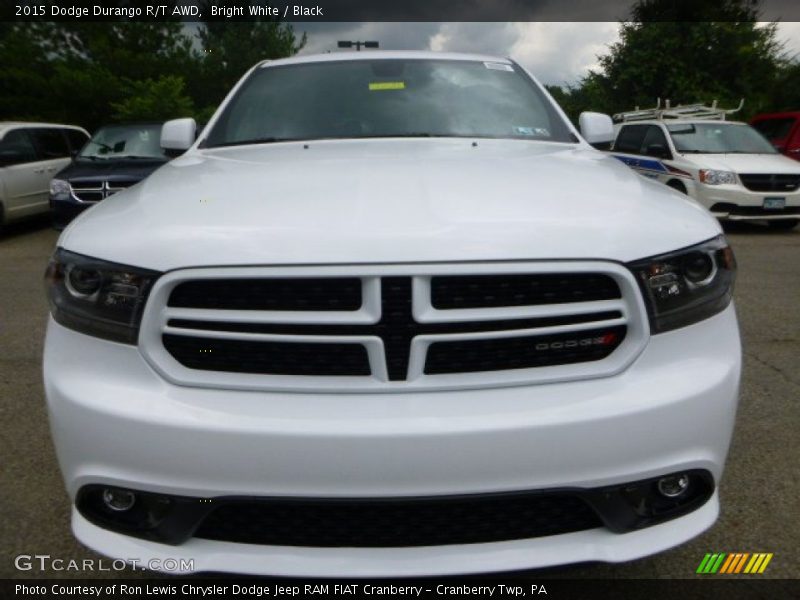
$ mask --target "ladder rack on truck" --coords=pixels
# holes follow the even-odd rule
[[[735,109],[719,109],[716,100],[709,106],[700,103],[687,105],[670,106],[670,101],[666,100],[664,108],[661,108],[661,101],[659,97],[656,107],[647,109],[641,109],[637,106],[634,110],[615,114],[613,118],[615,122],[625,122],[645,120],[681,119],[704,120],[725,120],[727,115],[735,113],[742,109],[744,102],[743,98]]]

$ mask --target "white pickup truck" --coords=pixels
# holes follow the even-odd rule
[[[393,576],[502,571],[584,561],[627,561],[681,544],[713,525],[719,513],[719,487],[737,409],[741,351],[732,295],[736,261],[716,219],[696,203],[640,176],[586,142],[611,141],[611,117],[587,112],[581,117],[583,138],[536,80],[510,59],[471,55],[404,52],[363,52],[300,57],[257,64],[234,88],[197,140],[191,118],[166,123],[161,146],[186,152],[138,185],[113,195],[72,222],[62,235],[47,272],[51,314],[44,353],[44,380],[55,446],[73,509],[73,533],[100,553],[165,572],[218,571],[295,576]]]

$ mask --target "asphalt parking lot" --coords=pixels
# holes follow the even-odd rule
[[[743,337],[745,365],[737,426],[725,476],[721,484],[722,516],[712,529],[686,545],[646,559],[619,565],[578,565],[547,573],[558,577],[691,578],[706,552],[774,552],[774,557],[763,577],[794,578],[800,575],[800,516],[797,505],[800,494],[800,259],[800,228],[788,233],[776,233],[758,225],[741,225],[727,229],[739,263],[736,299]],[[54,557],[79,560],[96,556],[73,539],[69,525],[69,505],[62,483],[50,437],[41,381],[40,366],[47,314],[42,275],[58,235],[44,221],[14,227],[0,234],[0,350],[0,485],[3,513],[0,525],[0,578],[27,577],[91,577],[91,573],[17,571],[13,559],[20,554],[47,554]],[[98,576],[131,576],[131,573],[103,573]]]

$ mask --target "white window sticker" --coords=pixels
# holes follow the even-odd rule
[[[484,66],[489,69],[511,72],[515,71],[510,64],[491,62],[483,62]]]
[[[549,137],[550,133],[548,129],[539,127],[519,126],[514,126],[514,133],[518,135],[526,136],[530,136]]]

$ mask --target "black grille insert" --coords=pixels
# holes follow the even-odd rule
[[[620,290],[615,280],[608,275],[595,273],[577,273],[573,274],[522,274],[500,275],[439,276],[431,278],[431,296],[433,308],[442,309],[458,309],[553,304],[606,300],[620,298]]]
[[[312,547],[401,547],[480,543],[541,537],[601,527],[603,523],[585,501],[572,494],[511,493],[489,495],[408,499],[323,499],[319,500],[275,499],[231,501],[211,511],[194,535],[199,538],[249,544]]]
[[[746,188],[752,191],[761,192],[791,192],[797,190],[800,185],[800,175],[792,174],[739,174],[739,177]]]
[[[760,206],[740,206],[728,203],[717,203],[711,207],[710,212],[729,213],[730,215],[751,217],[768,216],[800,216],[800,207],[796,206],[792,207],[786,207],[782,209],[766,209]]]
[[[234,340],[163,334],[163,344],[167,351],[179,362],[187,368],[214,371],[279,375],[316,376],[368,376],[371,372],[366,349],[362,344],[338,343],[307,343]]]
[[[219,279],[197,280],[180,283],[172,291],[167,305],[172,307],[226,310],[299,311],[356,311],[362,306],[361,280],[357,278],[276,278],[262,279]]]
[[[625,337],[626,329],[623,325],[617,327],[580,331],[561,334],[457,341],[435,342],[430,345],[424,370],[427,375],[519,369],[569,364],[600,360],[610,355],[620,344]]]
[[[102,191],[94,191],[74,190],[74,195],[79,199],[85,202],[98,202],[104,199],[107,195]]]

